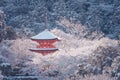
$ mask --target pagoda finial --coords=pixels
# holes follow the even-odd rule
[[[45,8],[45,28],[48,29],[48,13],[46,5]]]

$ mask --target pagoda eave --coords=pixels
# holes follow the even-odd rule
[[[43,55],[47,55],[48,54],[53,53],[59,50],[60,49],[54,48],[32,48],[28,50],[30,50],[30,51],[39,53]]]
[[[61,41],[62,40],[56,38],[54,39],[30,39],[33,41],[53,41],[53,40],[57,41]]]

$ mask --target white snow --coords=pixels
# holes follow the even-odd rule
[[[55,38],[59,39],[60,39],[60,38],[56,36],[49,31],[48,30],[44,30],[44,31],[35,36],[31,37],[31,39],[57,39]]]
[[[92,40],[82,39],[78,39],[71,35],[58,30],[55,30],[51,32],[61,37],[62,39],[62,41],[55,45],[59,48],[57,49],[63,49],[58,51],[53,54],[48,55],[44,56],[40,55],[41,54],[36,54],[31,51],[29,51],[30,48],[35,49],[37,48],[32,48],[35,47],[36,47],[37,43],[28,39],[19,39],[11,41],[11,45],[12,44],[10,48],[8,47],[10,52],[14,54],[9,54],[15,56],[15,59],[11,60],[11,64],[17,64],[19,63],[24,64],[21,62],[26,62],[24,65],[28,66],[23,68],[22,69],[23,73],[29,73],[30,75],[34,75],[39,76],[41,77],[37,80],[70,80],[68,79],[64,79],[75,73],[76,75],[77,71],[78,73],[79,67],[78,65],[82,65],[86,66],[83,68],[88,71],[92,69],[93,71],[94,66],[91,64],[92,60],[97,60],[97,58],[95,57],[91,57],[96,49],[97,48],[100,46],[105,46],[103,47],[112,46],[117,46],[117,42],[116,40],[112,40],[108,38],[103,38],[99,40]],[[54,74],[54,71],[58,71],[60,73],[60,77],[59,74],[55,77],[52,77],[47,73]],[[92,79],[86,78],[84,79],[79,79],[82,80],[94,80]],[[30,62],[26,61],[29,59],[33,60]],[[101,80],[110,80],[108,79],[104,79],[104,78]],[[9,59],[10,61],[10,57],[6,57]],[[115,64],[111,66],[116,66]],[[1,47],[3,47],[2,44]],[[39,49],[39,48],[37,49],[38,51]],[[92,76],[95,77],[97,76]],[[105,77],[107,76],[102,76]],[[99,78],[95,79],[96,80]],[[41,47],[40,49],[42,49]],[[101,77],[100,75],[99,77]],[[78,80],[77,78],[76,80]],[[112,78],[111,80],[113,80]],[[91,58],[88,58],[89,57]]]
[[[4,13],[1,9],[0,12],[0,13]]]
[[[9,66],[11,64],[7,63],[1,63],[1,66]]]

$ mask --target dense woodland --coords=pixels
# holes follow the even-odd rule
[[[120,0],[0,0],[0,75],[0,80],[56,80],[120,80]],[[59,37],[63,40],[55,45],[61,50],[49,55],[43,56],[40,54],[29,51],[29,48],[33,47],[37,44],[29,39],[31,37],[37,34],[46,29],[46,28]],[[47,28],[46,25],[46,14],[47,12]]]

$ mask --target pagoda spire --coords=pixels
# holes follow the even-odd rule
[[[48,13],[46,12],[48,12],[46,7],[45,12],[45,28],[48,29]]]

